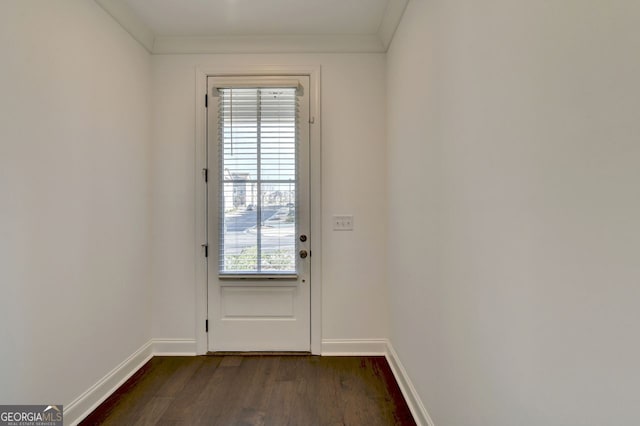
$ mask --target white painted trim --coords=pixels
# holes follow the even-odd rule
[[[247,36],[239,35],[235,36],[216,36],[190,37],[156,36],[153,48],[153,54],[209,54],[232,53],[379,53],[385,51],[385,47],[377,35],[281,35]]]
[[[96,383],[70,403],[64,405],[64,414],[65,424],[76,425],[86,417],[111,395],[154,356],[195,356],[196,341],[192,339],[151,339]]]
[[[196,356],[196,339],[152,339],[153,355],[156,356]]]
[[[204,105],[208,76],[272,76],[305,75],[310,76],[310,91],[312,98],[310,109],[310,117],[314,117],[314,123],[310,127],[310,152],[311,156],[310,171],[311,199],[311,251],[313,260],[311,274],[311,354],[320,354],[322,349],[322,241],[321,154],[321,66],[271,65],[257,65],[237,67],[228,67],[200,65],[196,69],[195,107],[196,113],[194,151],[196,204],[195,233],[196,251],[201,254],[201,244],[206,243],[206,188],[201,172],[206,166],[206,129],[207,117]],[[196,354],[205,354],[207,350],[207,335],[204,326],[207,315],[207,277],[206,260],[202,254],[196,257],[196,280],[195,284],[196,304]]]
[[[195,207],[195,219],[194,234],[195,248],[195,304],[196,328],[195,332],[196,344],[196,354],[206,354],[208,349],[207,340],[207,334],[205,330],[205,322],[208,317],[208,293],[207,260],[202,245],[207,243],[207,189],[202,172],[207,166],[207,143],[206,139],[207,113],[205,106],[205,96],[207,92],[207,74],[196,68],[195,89],[195,130],[194,153]]]
[[[64,414],[65,424],[76,425],[86,417],[111,395],[146,363],[154,356],[196,356],[196,339],[167,339],[152,339],[145,344],[73,401],[65,406]],[[419,426],[435,426],[423,403],[392,345],[387,339],[324,339],[321,343],[321,355],[326,356],[385,356],[393,374],[415,420]]]
[[[405,400],[418,426],[435,426],[423,403],[391,343],[388,339],[324,339],[322,342],[322,356],[385,356],[388,363]]]
[[[399,358],[391,343],[387,340],[387,346],[385,356],[399,386],[401,391],[418,426],[435,426],[423,403]]]
[[[95,0],[98,5],[103,9],[117,22],[137,41],[150,53],[152,53],[154,44],[155,35],[147,25],[132,11],[128,5],[121,0]]]
[[[388,343],[387,339],[322,339],[322,356],[386,356]]]
[[[315,120],[310,126],[310,145],[309,149],[310,159],[310,201],[311,227],[310,254],[312,259],[311,272],[311,352],[316,355],[321,353],[322,331],[322,290],[323,286],[322,275],[322,210],[322,153],[321,80],[321,67],[319,66],[309,67],[306,72],[310,77],[310,92],[313,100],[310,105],[310,116]]]
[[[386,10],[377,33],[377,35],[384,47],[384,51],[386,52],[390,45],[396,30],[400,23],[405,10],[409,1],[410,0],[389,0]]]
[[[251,36],[247,35],[191,36],[165,36],[154,33],[151,29],[131,8],[125,0],[94,0],[102,8],[151,54],[203,54],[226,53],[384,53],[388,48],[409,0],[390,0],[376,34],[341,34],[307,35],[271,35]]]
[[[153,357],[152,345],[152,341],[149,341],[136,351],[87,390],[70,403],[64,405],[64,420],[65,424],[76,425],[94,410],[147,362]]]

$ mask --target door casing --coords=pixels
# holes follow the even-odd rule
[[[196,67],[196,119],[194,172],[195,186],[195,279],[196,308],[195,317],[195,354],[207,354],[208,336],[205,326],[208,317],[207,310],[207,261],[203,244],[207,244],[206,185],[203,172],[207,164],[206,154],[207,138],[206,126],[207,120],[207,110],[205,106],[205,96],[207,92],[207,77],[242,76],[283,76],[308,75],[310,82],[310,182],[311,240],[310,252],[313,258],[313,264],[311,271],[311,353],[321,355],[322,335],[321,297],[322,293],[322,263],[321,172],[321,149],[320,66],[295,66],[257,65],[256,66],[230,67]]]

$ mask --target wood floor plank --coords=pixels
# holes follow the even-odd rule
[[[144,374],[135,374],[80,424],[85,425],[93,425],[100,424],[113,425],[132,424],[131,418],[135,418],[139,417],[139,412],[154,395],[154,390],[165,381],[175,365],[175,360],[170,358],[153,357],[141,370]]]
[[[218,418],[230,409],[230,405],[233,404],[236,395],[243,387],[238,377],[241,363],[236,360],[229,361],[224,356],[219,366],[211,377],[204,390],[198,398],[194,407],[194,412],[191,419],[194,425],[214,425],[218,423]]]
[[[202,365],[204,357],[197,357],[191,362],[181,362],[175,367],[176,369],[169,380],[156,391],[156,396],[163,397],[161,396],[173,397],[183,390],[187,383],[189,383],[195,373]]]
[[[248,356],[230,355],[190,357],[155,357],[80,424],[85,425],[160,425],[164,426],[193,425],[283,426],[384,425],[415,425],[407,405],[384,357],[324,357],[305,355],[273,355],[261,354]]]
[[[220,364],[220,367],[238,367],[241,365],[244,358],[241,356],[233,355],[229,355],[231,356],[223,356],[223,358]]]
[[[157,424],[167,426],[185,424],[193,424],[197,415],[197,403],[199,398],[202,394],[213,376],[221,361],[221,357],[196,357],[200,360],[199,367],[194,373],[191,378],[184,386],[181,392],[176,395],[173,401]]]
[[[151,426],[156,425],[159,420],[172,402],[173,398],[171,397],[153,397],[144,407],[140,412],[137,420],[134,424],[134,426]]]
[[[241,412],[245,393],[250,391],[250,384],[255,374],[257,374],[261,364],[258,358],[252,357],[243,360],[240,364],[234,367],[235,374],[232,381],[225,384],[226,393],[225,394],[225,405],[223,410],[211,411],[210,416],[215,416],[216,421],[210,425],[226,425],[233,424],[237,419],[238,414]],[[235,386],[234,383],[242,383],[242,386]],[[231,366],[236,364],[227,364]]]
[[[245,387],[240,409],[236,416],[238,425],[263,425],[269,408],[269,403],[276,379],[276,376],[281,358],[276,356],[268,356],[260,360],[259,368],[255,372],[249,386]]]

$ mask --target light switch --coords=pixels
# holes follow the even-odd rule
[[[333,230],[344,231],[353,231],[353,215],[333,215]]]

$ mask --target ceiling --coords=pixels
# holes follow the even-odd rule
[[[385,52],[409,0],[164,0],[94,0],[104,9],[151,53],[211,53],[316,52]]]

